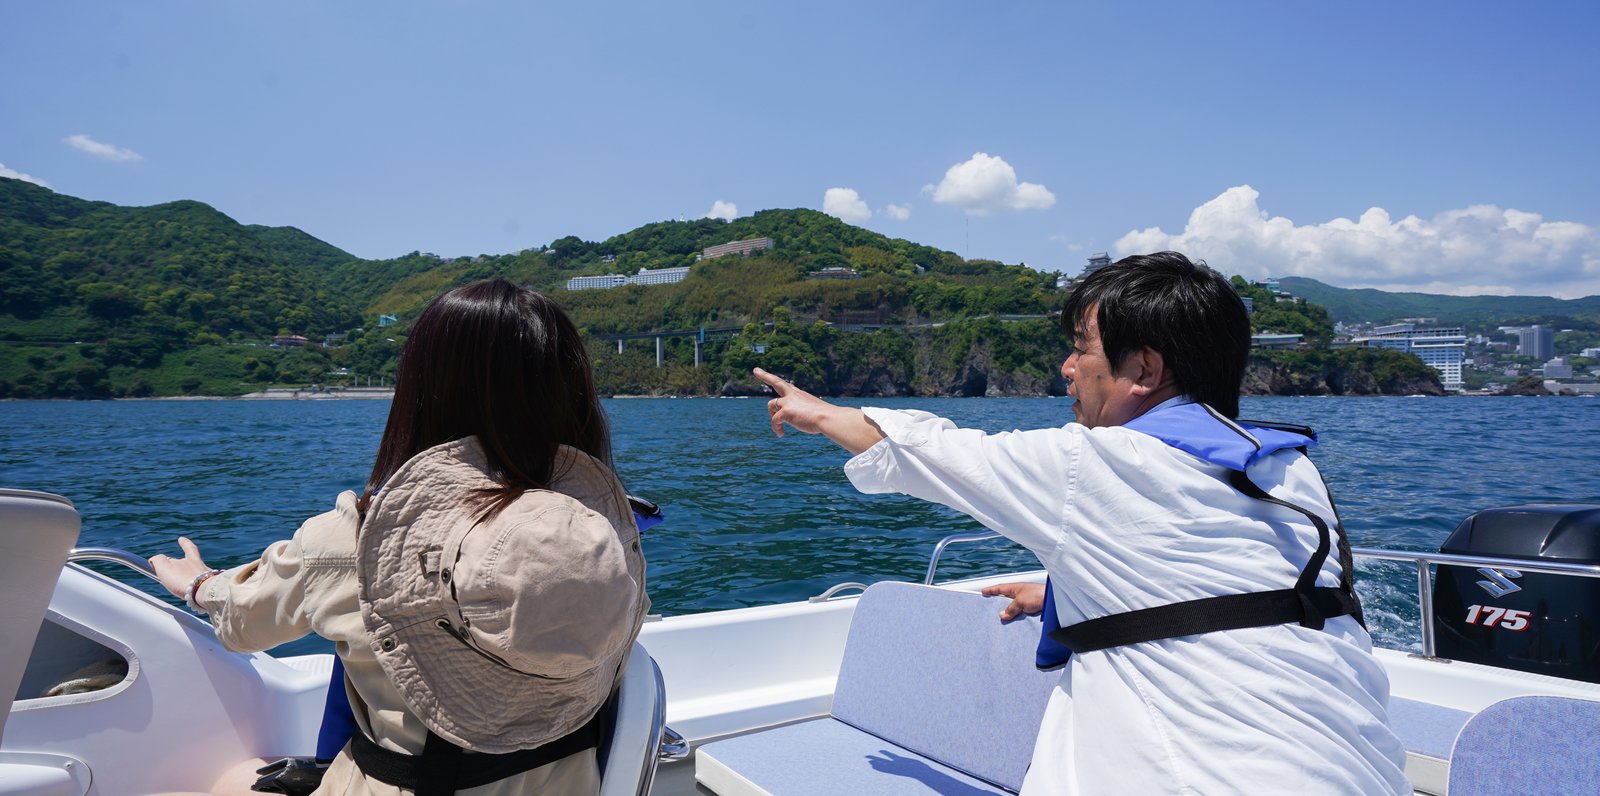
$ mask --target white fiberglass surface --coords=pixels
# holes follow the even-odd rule
[[[106,645],[128,657],[129,676],[112,688],[85,694],[20,701],[6,719],[4,751],[71,755],[90,769],[100,796],[171,791],[206,791],[226,769],[250,758],[312,753],[326,686],[326,672],[305,671],[262,654],[244,655],[224,651],[206,623],[130,588],[73,565],[64,570],[51,601],[51,615],[64,626],[91,629]]]

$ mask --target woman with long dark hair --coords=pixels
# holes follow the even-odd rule
[[[225,571],[209,569],[192,541],[179,539],[185,557],[151,559],[163,585],[211,619],[224,646],[237,651],[265,650],[313,631],[333,641],[346,672],[346,689],[360,729],[329,766],[318,793],[584,794],[598,791],[598,719],[648,608],[638,533],[625,491],[610,467],[610,432],[593,386],[589,360],[575,326],[550,298],[500,279],[461,286],[433,300],[419,317],[400,355],[395,397],[371,475],[362,493],[342,492],[333,511],[308,520],[291,539],[273,544],[257,561]]]

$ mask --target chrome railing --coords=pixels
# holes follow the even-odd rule
[[[868,584],[857,582],[845,582],[832,586],[821,594],[808,598],[808,602],[813,603],[826,602],[832,599],[842,591],[851,590],[865,591],[868,587]]]
[[[93,560],[117,563],[132,569],[153,579],[157,577],[148,559],[121,549],[101,547],[80,547],[69,550],[67,562],[77,562]]]
[[[1437,657],[1434,623],[1433,572],[1431,567],[1440,565],[1473,567],[1482,570],[1486,578],[1501,577],[1506,573],[1514,577],[1521,573],[1531,573],[1600,578],[1600,566],[1474,555],[1355,547],[1351,552],[1355,557],[1411,563],[1415,567],[1420,621],[1421,656],[1430,658]],[[1002,536],[998,532],[985,531],[951,535],[940,540],[932,552],[923,584],[933,586],[940,558],[949,544],[990,540]]]
[[[994,531],[984,531],[951,535],[940,540],[936,545],[932,554],[923,583],[925,585],[934,585],[939,560],[945,550],[950,544],[957,543],[984,541],[1001,537],[1002,535]]]
[[[1359,547],[1351,550],[1352,554],[1358,557],[1412,563],[1416,569],[1418,604],[1420,609],[1421,655],[1428,658],[1437,657],[1433,618],[1433,572],[1429,565],[1463,566],[1499,572],[1552,574],[1594,578],[1600,578],[1600,565],[1588,565],[1460,554],[1391,550]],[[1490,572],[1482,572],[1487,578]]]

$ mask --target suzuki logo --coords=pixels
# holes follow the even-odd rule
[[[1498,570],[1486,567],[1477,569],[1478,573],[1487,579],[1475,582],[1483,589],[1496,598],[1521,590],[1521,587],[1514,583],[1510,579],[1522,577],[1522,573],[1512,569]]]

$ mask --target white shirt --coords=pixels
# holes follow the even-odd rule
[[[1387,725],[1388,680],[1361,626],[1349,616],[1330,619],[1323,631],[1280,625],[1164,639],[1072,656],[1051,698],[1023,790],[1024,796],[1048,794],[1177,793],[1410,794],[1402,745]],[[1131,429],[1066,427],[994,434],[962,428],[926,412],[864,409],[888,437],[846,463],[845,473],[865,493],[899,492],[956,508],[1034,552],[1050,575],[1061,626],[1102,616],[1200,598],[1291,587],[1317,544],[1317,533],[1304,515],[1247,497],[1227,484],[1226,470]],[[1249,467],[1250,478],[1275,496],[1334,519],[1328,496],[1316,467],[1300,453],[1285,449]],[[1330,556],[1318,579],[1319,586],[1338,586],[1338,556]]]

